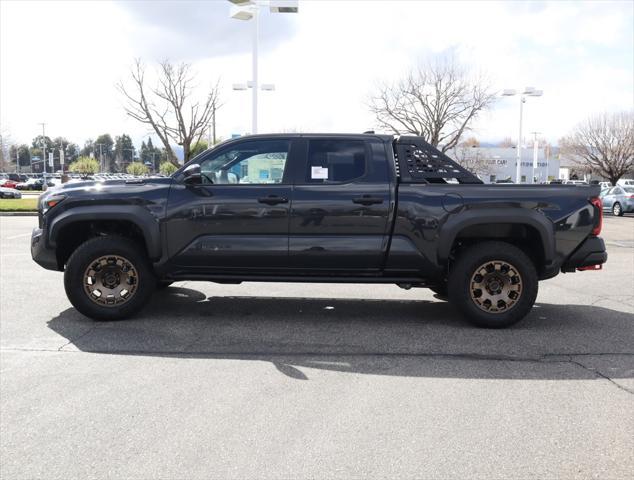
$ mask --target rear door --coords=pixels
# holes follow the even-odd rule
[[[304,160],[294,174],[294,188],[289,231],[289,267],[314,275],[345,274],[359,274],[377,272],[381,269],[388,243],[388,217],[391,201],[388,167],[384,144],[377,139],[360,137],[327,137],[312,136],[303,138]]]

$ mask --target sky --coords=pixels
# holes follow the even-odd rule
[[[485,2],[481,1],[371,1],[300,0],[298,14],[272,14],[264,7],[260,17],[259,82],[275,84],[275,92],[260,92],[258,133],[291,131],[322,132],[361,132],[378,127],[366,104],[379,83],[396,81],[413,68],[438,55],[452,54],[473,71],[486,75],[495,90],[532,86],[545,91],[541,98],[529,98],[524,106],[524,133],[537,132],[553,144],[586,117],[596,113],[634,108],[634,1]],[[251,131],[251,91],[233,91],[231,86],[251,79],[251,23],[230,18],[228,0],[188,1],[56,1],[0,0],[0,128],[13,142],[28,143],[43,129],[38,123],[45,122],[47,136],[64,136],[78,144],[103,133],[130,134],[137,146],[149,136],[159,143],[148,127],[126,116],[116,82],[129,78],[129,69],[135,58],[142,58],[150,73],[158,61],[187,62],[196,74],[197,95],[203,97],[206,88],[219,82],[222,105],[217,114],[217,134],[224,137]],[[506,137],[518,138],[519,97],[502,97],[475,122],[473,135],[484,142],[496,142]]]

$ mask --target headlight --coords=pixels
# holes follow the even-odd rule
[[[64,200],[67,196],[60,194],[54,194],[47,196],[43,196],[40,206],[43,214],[45,214],[49,210],[57,205]]]

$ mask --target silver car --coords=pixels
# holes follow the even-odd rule
[[[609,189],[602,191],[601,196],[603,204],[603,209],[610,211],[616,216],[621,216],[625,213],[634,212],[634,187],[630,186],[618,186],[618,185]]]
[[[0,187],[0,198],[13,198],[18,199],[22,197],[21,193],[17,190],[12,188]]]

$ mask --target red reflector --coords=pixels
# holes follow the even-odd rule
[[[582,267],[577,268],[578,271],[600,270],[602,270],[602,264],[596,264],[598,265],[593,265]]]
[[[602,228],[603,212],[602,200],[598,197],[592,197],[589,202],[596,208],[598,217],[596,221],[595,220],[595,225],[591,233],[592,235],[597,236],[601,233]]]

